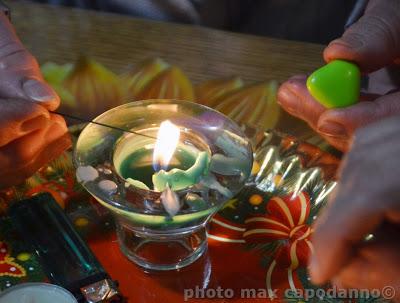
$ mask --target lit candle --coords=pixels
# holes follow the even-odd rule
[[[158,167],[161,166],[163,170],[167,169],[171,159],[174,153],[179,142],[180,134],[180,129],[168,120],[162,122],[159,129],[157,136],[157,140],[154,148],[153,155],[153,163],[154,167],[158,172]]]
[[[157,191],[162,192],[168,187],[174,191],[183,189],[199,182],[200,177],[208,173],[210,158],[207,152],[179,144],[180,134],[180,128],[167,120],[160,124],[155,145],[144,144],[144,146],[138,145],[126,159],[122,161],[120,171],[126,177],[127,185],[131,185],[143,189],[148,189],[152,188]],[[149,164],[149,155],[152,151],[152,161],[151,184],[148,176]],[[132,167],[127,174],[127,167]],[[134,177],[129,174],[134,173]],[[189,166],[187,162],[191,162]],[[139,167],[144,169],[138,169]]]
[[[134,138],[128,143],[121,143],[124,145],[120,149],[124,148],[130,152],[117,151],[119,158],[124,157],[124,160],[117,160],[117,166],[121,175],[125,178],[127,187],[132,186],[146,190],[154,190],[162,193],[160,200],[169,216],[174,216],[181,208],[180,202],[172,192],[185,189],[200,182],[202,177],[208,174],[210,163],[210,157],[208,152],[199,150],[193,146],[184,144],[180,142],[180,128],[167,119],[161,123],[157,133],[157,139],[154,145],[149,143],[148,138]]]
[[[5,291],[0,294],[0,303],[56,303],[77,303],[77,301],[73,295],[65,289],[55,285],[43,283],[24,283],[16,286]]]

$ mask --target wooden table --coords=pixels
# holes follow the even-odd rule
[[[321,52],[323,47],[319,45],[238,34],[199,27],[141,20],[117,15],[27,3],[16,1],[9,1],[13,22],[21,39],[41,63],[52,61],[59,63],[74,62],[80,54],[89,55],[118,73],[128,70],[132,66],[150,57],[159,57],[182,68],[195,83],[214,78],[238,75],[248,82],[255,82],[275,79],[282,82],[293,74],[309,72],[322,64]],[[130,302],[182,302],[184,290],[211,281],[209,287],[219,286],[236,289],[253,287],[257,289],[265,287],[266,268],[260,268],[260,255],[240,247],[226,246],[222,249],[217,241],[210,245],[209,253],[193,265],[178,272],[160,273],[145,273],[122,256],[113,233],[109,239],[94,239],[90,244],[96,255],[110,274],[119,281],[122,292],[130,298]],[[67,203],[91,203],[86,192],[75,196],[75,202]],[[285,271],[285,281],[279,278],[279,287],[290,287],[286,284],[289,274]],[[228,302],[251,302],[240,298]],[[300,146],[303,154],[311,149]],[[210,302],[210,300],[191,300],[191,302]],[[292,272],[289,280],[293,282]],[[295,278],[296,284],[301,281]],[[318,150],[318,157],[322,155]]]
[[[295,74],[309,72],[322,64],[321,52],[324,46],[308,43],[280,40],[215,30],[202,27],[142,20],[114,14],[101,13],[90,11],[35,4],[17,1],[8,1],[11,8],[13,22],[21,39],[41,63],[52,61],[59,63],[72,62],[81,54],[87,54],[97,59],[116,72],[123,72],[133,65],[150,57],[160,57],[171,63],[180,66],[196,84],[207,79],[234,75],[240,75],[245,81],[254,82],[274,79],[282,81]]]

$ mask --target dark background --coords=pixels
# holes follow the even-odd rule
[[[325,44],[341,35],[345,22],[356,0],[36,0],[36,2],[56,4],[117,13],[143,18],[164,21],[196,24],[226,30],[286,39],[320,43]]]

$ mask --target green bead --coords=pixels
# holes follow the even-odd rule
[[[307,80],[307,88],[311,95],[320,103],[327,108],[338,108],[350,106],[354,104],[358,101],[360,92],[360,84],[361,78],[360,71],[357,65],[343,60],[335,60],[320,68],[310,75]]]

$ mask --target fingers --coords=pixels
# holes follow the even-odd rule
[[[400,283],[399,276],[400,260],[398,254],[400,250],[400,244],[395,240],[398,234],[398,230],[388,231],[386,235],[377,235],[375,240],[361,246],[356,256],[350,263],[346,265],[334,279],[334,283],[340,288],[365,289],[375,289],[384,290],[385,287],[391,287],[397,291],[397,300],[400,298]],[[395,294],[387,293],[382,294],[390,296]]]
[[[342,197],[334,201],[332,207],[328,208],[321,217],[315,227],[315,233],[313,236],[313,241],[315,252],[311,259],[310,268],[310,272],[313,282],[317,284],[322,284],[335,276],[355,257],[356,249],[368,234],[377,229],[380,224],[388,218],[390,213],[396,217],[400,216],[400,209],[390,211],[381,207],[374,207],[366,205],[369,203],[377,203],[376,199],[364,200],[358,200],[347,195],[347,198]]]
[[[59,105],[60,99],[55,92],[43,79],[38,64],[34,58],[24,47],[17,37],[10,23],[4,14],[0,14],[0,98],[15,98],[28,100],[39,104],[50,110],[55,110]]]
[[[66,133],[52,142],[48,143],[45,148],[38,153],[30,161],[8,173],[4,173],[0,174],[0,188],[5,188],[22,183],[26,179],[33,175],[33,174],[47,163],[53,160],[60,155],[71,146],[71,140],[69,135],[70,134]]]
[[[317,131],[325,137],[336,138],[344,140],[349,140],[357,129],[389,116],[400,114],[400,93],[396,93],[384,96],[383,96],[372,102],[360,102],[353,106],[347,108],[327,110],[320,115],[317,124]]]
[[[400,142],[397,135],[400,130],[399,116],[377,123],[357,132],[354,145],[342,164],[338,186],[335,193],[332,197],[328,206],[317,220],[313,237],[315,253],[312,257],[310,268],[311,277],[315,283],[320,284],[332,278],[345,268],[355,255],[365,236],[374,232],[384,222],[395,224],[400,224],[400,195],[398,189],[398,176],[400,172],[400,161],[398,157],[400,150]]]
[[[292,115],[305,121],[316,131],[318,131],[318,121],[320,117],[326,110],[322,105],[315,101],[309,93],[306,86],[306,76],[303,75],[293,77],[283,84],[281,86],[278,91],[277,99],[282,108]],[[345,151],[351,143],[351,139],[344,136],[323,136],[328,142],[340,150]],[[332,132],[336,130],[335,134],[343,132],[341,130],[342,126],[331,123],[328,128]],[[323,131],[325,126],[323,124],[322,129]]]
[[[289,113],[307,122],[311,127],[316,128],[319,116],[326,110],[322,105],[315,101],[308,91],[306,85],[307,76],[303,75],[299,75],[291,78],[280,86],[277,97],[280,105]]]
[[[313,283],[318,284],[324,283],[336,275],[349,261],[353,256],[354,248],[368,233],[376,228],[380,223],[384,216],[384,212],[376,212],[369,208],[365,208],[363,201],[356,201],[350,197],[342,197],[332,203],[332,206],[325,210],[315,226],[315,232],[313,236],[313,243],[315,252],[311,259],[310,266],[310,272]],[[339,186],[338,191],[342,190]]]
[[[30,133],[43,128],[47,126],[50,116],[49,112],[43,107],[28,101],[19,99],[11,100],[0,100],[0,146],[4,146],[13,140]]]
[[[18,184],[34,173],[41,167],[59,155],[71,145],[71,141],[65,123],[56,115],[49,118],[46,127],[23,136],[0,148],[0,187],[5,187]]]
[[[12,172],[20,166],[23,166],[35,158],[37,154],[41,152],[45,148],[47,144],[52,142],[62,136],[67,132],[66,126],[61,124],[57,121],[57,123],[49,119],[45,127],[34,132],[30,133],[15,140],[0,149],[0,169],[2,173]]]
[[[393,138],[397,138],[400,131],[400,115],[396,115],[391,117],[362,128],[358,130],[355,134],[354,139],[356,148],[360,149],[367,150],[375,146],[383,144],[386,142],[392,142]]]
[[[327,62],[337,59],[344,59],[357,63],[363,72],[369,72],[377,70],[390,64],[397,58],[400,57],[400,2],[396,0],[376,0],[371,1],[363,17],[346,31],[342,37],[336,40],[332,41],[324,51],[324,57]]]
[[[296,76],[281,85],[278,91],[278,102],[289,113],[305,121],[331,144],[342,151],[346,151],[352,143],[354,133],[357,129],[389,116],[400,114],[400,94],[399,92],[379,97],[375,95],[365,95],[361,97],[365,100],[374,100],[370,101],[360,102],[353,106],[345,108],[327,110],[312,98],[307,89],[306,84],[306,76]]]

